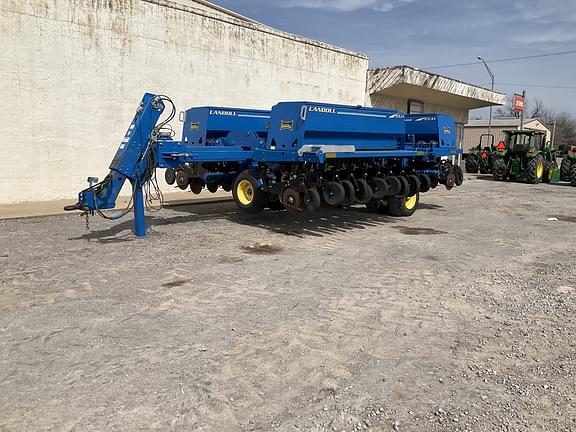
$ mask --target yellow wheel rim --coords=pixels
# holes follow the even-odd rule
[[[539,178],[542,177],[544,170],[544,165],[542,161],[540,160],[537,165],[536,171],[536,175],[538,179]]]
[[[254,198],[254,190],[252,184],[249,180],[244,179],[239,182],[237,186],[237,191],[236,189],[238,199],[241,204],[246,206],[251,204]]]
[[[417,202],[417,195],[415,194],[405,199],[405,205],[406,209],[411,210],[416,206]]]

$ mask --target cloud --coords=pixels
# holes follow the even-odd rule
[[[576,31],[571,30],[559,29],[552,29],[536,33],[530,33],[528,34],[515,36],[513,39],[515,42],[523,44],[545,43],[567,43],[576,41]]]
[[[363,9],[368,9],[379,12],[387,12],[401,5],[411,3],[417,0],[287,0],[283,5],[283,7],[291,8],[292,7],[298,7],[316,9],[323,9],[347,12]]]

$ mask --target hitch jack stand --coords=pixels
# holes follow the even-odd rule
[[[142,185],[136,180],[134,188],[134,233],[137,237],[142,238],[146,237],[146,228],[145,213],[143,191]]]

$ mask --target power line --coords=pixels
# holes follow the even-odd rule
[[[540,88],[559,89],[563,89],[576,90],[576,86],[560,86],[548,85],[528,84],[506,83],[501,82],[499,83],[495,83],[495,85],[506,86],[528,87]]]
[[[528,87],[542,88],[557,89],[563,89],[576,90],[576,86],[561,86],[563,85],[558,86],[554,85],[538,84],[530,84],[514,83],[498,82],[494,85],[503,86]],[[491,84],[492,83],[482,83],[481,86],[487,86]]]
[[[576,50],[572,50],[566,51],[557,52],[535,55],[514,57],[492,60],[486,60],[487,63],[492,63],[507,62],[528,59],[547,57],[554,56],[572,54],[576,53]],[[477,65],[481,62],[475,61],[477,62],[471,62],[465,63],[444,65],[440,66],[429,67],[421,68],[425,70],[436,69],[450,68],[461,67],[466,66]]]

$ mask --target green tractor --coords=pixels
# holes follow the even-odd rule
[[[467,173],[475,173],[488,174],[492,173],[492,159],[494,152],[494,135],[490,134],[482,134],[480,137],[480,142],[478,146],[472,149],[466,158],[465,168]]]
[[[564,154],[561,165],[560,170],[560,180],[570,182],[572,186],[576,187],[576,146],[565,146],[566,148],[562,149]]]
[[[508,179],[536,184],[542,182],[551,183],[558,182],[560,178],[560,171],[557,164],[555,151],[546,145],[546,135],[544,131],[528,130],[505,130],[505,140],[499,143],[493,155],[493,175],[496,180],[504,180]]]

